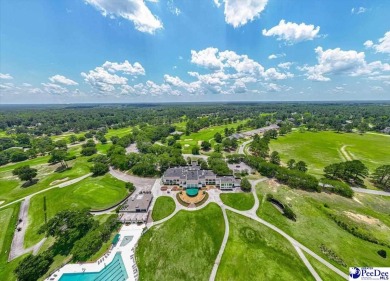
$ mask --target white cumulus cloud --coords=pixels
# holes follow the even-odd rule
[[[82,71],[81,76],[84,77],[84,81],[91,85],[93,87],[97,89],[101,93],[114,91],[116,85],[126,85],[128,80],[124,77],[118,76],[119,75],[109,73],[107,70],[102,67],[97,67],[93,70],[91,70],[87,73],[83,72]]]
[[[7,74],[0,73],[0,79],[5,79],[10,80],[14,78],[9,74],[5,73]]]
[[[124,74],[133,75],[145,75],[145,71],[141,64],[137,62],[136,61],[133,65],[126,60],[122,63],[112,62],[107,61],[101,66],[106,69],[110,72],[112,73],[119,72],[123,72]]]
[[[213,0],[217,7],[220,7],[222,1],[224,3],[224,7],[225,21],[229,24],[236,28],[240,26],[244,25],[250,21],[252,21],[256,18],[259,17],[260,13],[264,10],[269,0],[225,0],[221,1],[217,0]]]
[[[157,30],[163,28],[162,22],[154,15],[152,13],[143,0],[85,0],[85,2],[91,5],[101,12],[103,16],[108,16],[112,18],[119,17],[130,21],[134,23],[136,29],[142,32],[153,34]]]
[[[375,75],[384,71],[390,71],[390,65],[379,61],[375,61],[370,63],[366,63],[364,52],[359,52],[352,50],[344,51],[339,48],[333,49],[323,50],[322,47],[317,47],[315,51],[317,55],[317,65],[300,67],[299,70],[306,71],[306,75],[309,80],[320,81],[330,81],[330,78],[326,76],[332,74],[336,75],[341,74],[345,74],[350,76],[369,75]]]
[[[262,31],[263,36],[276,36],[278,40],[282,40],[286,41],[290,44],[298,43],[303,41],[312,40],[317,37],[320,30],[319,26],[315,27],[314,25],[308,25],[304,23],[299,24],[291,22],[287,22],[282,19],[279,24],[275,26],[268,30],[264,29]]]
[[[49,78],[49,80],[53,83],[61,84],[70,86],[77,85],[78,85],[78,83],[70,79],[65,77],[66,76],[58,75],[58,74]]]
[[[390,31],[387,31],[384,36],[378,40],[378,44],[374,44],[373,41],[369,40],[367,40],[364,44],[365,47],[368,48],[373,48],[376,52],[383,53],[390,53]]]

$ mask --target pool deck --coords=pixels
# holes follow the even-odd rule
[[[114,258],[116,253],[119,252],[121,253],[122,259],[126,269],[129,281],[134,281],[138,280],[138,269],[135,263],[134,249],[138,241],[142,234],[145,224],[139,225],[132,224],[130,225],[123,225],[119,233],[120,234],[120,238],[116,245],[102,257],[97,261],[93,263],[68,264],[56,271],[49,277],[44,280],[53,281],[58,281],[64,273],[69,273],[98,272],[104,269],[107,265],[111,263]],[[125,236],[133,236],[133,239],[127,244],[121,247],[121,242],[122,242]]]

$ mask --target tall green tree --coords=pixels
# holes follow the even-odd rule
[[[37,169],[33,168],[32,169],[29,165],[25,165],[15,169],[12,171],[13,175],[17,175],[21,181],[28,181],[32,182],[32,181],[37,175]]]
[[[298,161],[295,165],[294,169],[298,170],[302,172],[306,172],[308,170],[307,168],[307,164],[303,161]]]
[[[376,168],[374,173],[372,176],[373,179],[376,184],[386,189],[390,189],[390,165],[383,165],[377,168]]]
[[[242,190],[247,192],[251,191],[251,187],[252,188],[250,183],[248,179],[247,178],[243,178],[241,181],[241,188]]]
[[[222,139],[222,135],[218,132],[214,135],[214,139],[217,143],[221,143],[223,138]]]

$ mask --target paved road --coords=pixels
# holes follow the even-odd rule
[[[144,188],[149,188],[153,186],[156,180],[156,178],[147,178],[139,177],[127,174],[124,172],[117,170],[116,170],[111,167],[110,168],[109,173],[114,177],[120,180],[127,182],[132,182],[136,188],[135,192],[137,192]]]
[[[22,229],[20,231],[14,230],[14,236],[12,242],[9,256],[8,261],[10,261],[22,255],[31,251],[36,254],[46,239],[44,238],[39,242],[35,245],[29,248],[25,249],[24,246],[24,239],[26,230],[28,226],[28,212],[30,201],[30,197],[27,197],[22,203],[20,208],[19,217],[23,221],[17,225]],[[12,227],[14,226],[9,226]]]
[[[386,196],[390,196],[390,192],[389,192],[378,190],[365,189],[365,188],[352,187],[352,189],[356,192],[360,193],[364,193],[374,195]]]
[[[36,192],[22,198],[16,200],[4,205],[0,206],[0,209],[7,207],[18,202],[20,202],[24,200],[29,197],[30,198],[35,195],[42,193],[55,188],[62,188],[71,185],[80,181],[92,175],[92,173],[90,173],[83,176],[76,178],[72,180],[67,181],[53,186]]]
[[[238,151],[237,153],[240,154],[245,154],[245,149],[246,145],[247,145],[253,141],[252,139],[247,141],[246,141],[239,146]]]

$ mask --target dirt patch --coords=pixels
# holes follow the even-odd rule
[[[200,146],[201,145],[203,141],[199,140],[201,141],[198,141],[198,145]]]
[[[0,201],[0,205],[1,205],[6,201]]]
[[[272,191],[276,192],[277,191],[277,187],[281,186],[280,185],[275,179],[272,179],[268,181],[268,185],[270,189],[271,187]]]
[[[66,181],[69,180],[69,177],[67,177],[62,179],[56,180],[50,183],[50,186],[57,185],[58,184]]]
[[[184,139],[184,141],[192,141],[194,139]]]
[[[185,144],[184,147],[189,147],[190,145],[189,144]]]
[[[363,222],[371,225],[375,224],[380,225],[381,223],[378,219],[365,215],[358,214],[347,211],[344,211],[345,214],[350,218],[354,220],[359,222]]]

